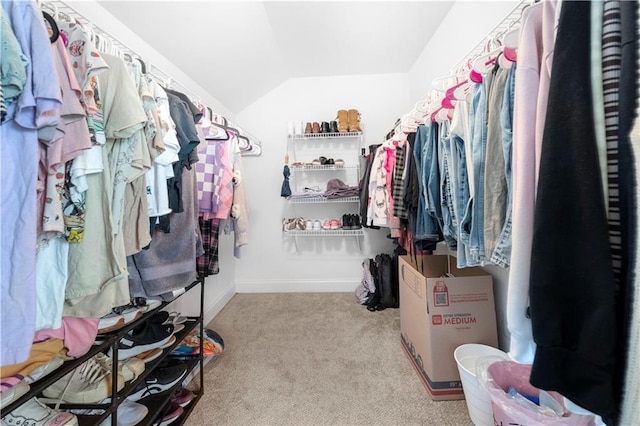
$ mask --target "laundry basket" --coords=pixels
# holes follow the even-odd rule
[[[489,361],[480,360],[477,364],[477,374],[480,390],[486,392],[491,400],[494,425],[516,425],[539,426],[545,425],[564,426],[593,426],[595,422],[595,416],[578,414],[569,411],[565,407],[562,396],[555,392],[548,392],[548,397],[553,398],[561,413],[560,415],[544,410],[530,399],[541,399],[541,390],[528,383],[531,371],[531,365],[521,364],[509,360]],[[510,396],[508,392],[511,387],[518,393],[514,396]]]
[[[495,357],[495,360],[509,360],[509,356],[504,352],[489,345],[475,344],[464,344],[456,348],[454,355],[462,383],[469,415],[476,426],[489,426],[493,425],[493,415],[491,405],[491,401],[488,393],[480,389],[477,379],[476,368],[476,363],[478,359],[488,357]]]

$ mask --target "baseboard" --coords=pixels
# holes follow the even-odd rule
[[[206,305],[204,306],[204,310],[203,315],[205,328],[212,320],[233,297],[236,292],[235,286],[231,285],[229,288],[222,292],[214,299],[209,301],[205,301]],[[206,295],[206,289],[205,292]]]
[[[236,293],[289,293],[312,292],[320,293],[323,292],[353,292],[359,283],[357,280],[280,280],[242,281],[236,281]]]

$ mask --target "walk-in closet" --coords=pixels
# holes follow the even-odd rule
[[[640,181],[640,9],[635,0],[280,1],[0,0],[0,421],[2,426],[147,425],[229,426],[466,425],[640,426],[640,281],[638,277]]]

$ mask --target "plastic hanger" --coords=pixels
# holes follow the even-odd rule
[[[468,91],[469,85],[469,78],[462,81],[447,89],[445,93],[445,98],[452,100],[461,100],[465,98]]]
[[[51,30],[51,34],[49,38],[51,43],[55,43],[58,39],[60,35],[60,32],[57,24],[54,18],[48,13],[44,11],[42,11],[43,16],[45,20],[48,24]]]
[[[144,61],[140,58],[139,57],[135,57],[135,59],[139,62],[141,67],[141,71],[143,75],[146,75],[147,71],[146,70],[146,65]]]

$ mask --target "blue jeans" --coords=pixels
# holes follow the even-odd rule
[[[516,63],[513,64],[507,77],[503,102],[501,117],[503,150],[505,166],[505,175],[507,190],[507,201],[505,215],[505,222],[501,233],[491,257],[491,262],[495,264],[506,268],[510,266],[511,251],[512,245],[511,237],[512,225],[512,166],[511,162],[512,156],[513,130],[513,116],[515,85],[515,79]]]
[[[429,194],[434,189],[429,187],[435,183],[437,191],[437,180],[432,180],[424,176],[431,176],[431,157],[427,157],[432,143],[431,126],[419,126],[417,129],[414,147],[414,155],[416,163],[420,192],[416,222],[416,230],[414,238],[417,241],[422,240],[439,241],[440,236],[438,223],[429,211],[430,209]]]
[[[471,256],[467,261],[468,266],[479,266],[485,258],[484,247],[484,176],[486,141],[486,127],[485,123],[486,111],[487,75],[482,83],[478,83],[472,88],[473,94],[470,110],[471,144],[473,171],[473,194],[468,201],[461,228],[461,236],[464,242],[468,244]]]
[[[467,166],[466,161],[465,142],[460,136],[450,133],[451,161],[453,173],[452,184],[453,211],[454,225],[457,242],[457,268],[469,267],[468,260],[471,256],[468,246],[461,238],[461,219],[465,212],[469,199],[469,186]]]
[[[453,161],[450,142],[449,129],[449,122],[445,121],[439,126],[438,149],[438,159],[440,175],[439,185],[440,193],[440,204],[442,219],[442,230],[444,239],[451,250],[457,250],[457,223],[453,201]]]

